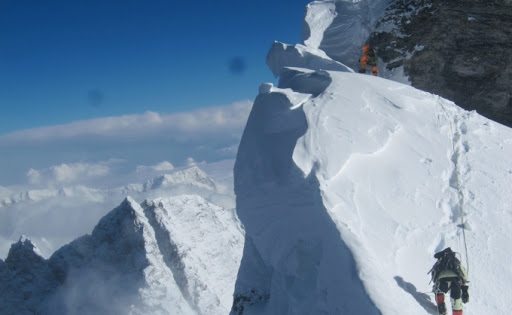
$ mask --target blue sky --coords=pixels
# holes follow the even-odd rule
[[[254,100],[260,83],[274,80],[265,63],[265,56],[274,39],[291,44],[299,42],[304,9],[308,1],[287,0],[279,1],[125,1],[2,0],[0,4],[0,128],[0,134],[30,128],[68,123],[72,121],[127,114],[141,114],[148,110],[163,113],[181,112],[203,107],[224,105],[243,100]]]
[[[248,115],[261,83],[275,80],[265,63],[266,55],[274,40],[291,44],[300,43],[304,10],[308,1],[289,0],[277,1],[124,1],[1,0],[0,7],[0,196],[3,186],[15,191],[29,187],[43,188],[53,186],[84,184],[94,187],[111,187],[144,179],[135,171],[141,167],[169,163],[177,167],[234,159]]]

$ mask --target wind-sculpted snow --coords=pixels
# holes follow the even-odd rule
[[[305,46],[319,48],[326,30],[330,26],[337,14],[336,9],[335,1],[315,1],[307,5],[302,30],[302,39]]]
[[[296,92],[307,94],[312,94],[313,96],[317,96],[323,92],[329,86],[332,81],[328,72],[321,70],[315,71],[299,68],[284,68],[279,78],[279,88],[289,88]]]
[[[362,47],[365,43],[378,19],[383,13],[390,0],[363,0],[357,1],[353,1],[314,1],[307,5],[302,38],[304,43],[307,47],[319,49],[327,54],[331,58],[353,69],[357,69]]]
[[[296,141],[307,131],[308,126],[302,106],[297,107],[290,100],[303,98],[295,92],[273,88],[270,93],[259,95],[255,102],[241,142],[235,166],[235,190],[237,197],[237,212],[246,230],[244,254],[238,276],[233,309],[233,314],[318,314],[349,313],[379,314],[377,310],[367,295],[359,278],[355,277],[357,271],[352,257],[323,205],[318,183],[315,177],[304,177],[293,161],[292,156]],[[348,303],[338,296],[348,296],[356,303]]]
[[[245,247],[236,285],[232,314],[400,314],[405,311],[416,314],[437,314],[428,273],[434,262],[433,253],[449,246],[458,252],[469,271],[471,302],[465,305],[469,313],[482,314],[505,313],[508,309],[508,290],[512,277],[506,256],[511,249],[512,198],[508,191],[512,188],[512,130],[472,112],[465,111],[446,99],[386,79],[341,71],[326,70],[317,64],[331,65],[322,53],[300,54],[296,47],[275,43],[267,58],[271,70],[280,76],[279,87],[263,84],[251,112],[239,149],[235,167],[235,188],[238,215],[246,230]]]
[[[267,65],[276,77],[280,76],[284,68],[289,67],[297,67],[315,70],[332,70],[353,72],[353,70],[342,64],[329,58],[324,52],[313,47],[308,47],[298,44],[293,46],[284,44],[279,42],[274,42],[267,56]]]
[[[0,287],[2,294],[0,305],[0,314],[22,314],[27,313],[54,314],[224,314],[231,308],[231,296],[241,256],[243,235],[238,221],[232,211],[211,204],[198,196],[182,196],[165,199],[146,200],[142,207],[129,197],[118,207],[102,218],[91,234],[83,236],[58,250],[46,261],[30,240],[23,238],[12,246],[5,263],[0,261]]]

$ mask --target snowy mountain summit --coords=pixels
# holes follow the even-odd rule
[[[235,166],[235,188],[238,215],[246,230],[244,253],[237,279],[232,314],[437,314],[428,272],[435,261],[434,253],[448,246],[459,253],[464,265],[469,269],[471,301],[464,306],[468,314],[493,314],[508,311],[508,291],[512,276],[507,256],[511,248],[512,198],[509,191],[512,186],[512,129],[462,109],[451,101],[390,80],[356,73],[329,57],[319,44],[339,14],[337,7],[368,3],[363,1],[317,1],[307,6],[304,44],[291,45],[275,42],[267,57],[267,63],[279,80],[279,85],[263,84],[253,106],[239,149]],[[383,12],[377,0],[365,12]],[[354,47],[352,42],[341,41],[338,46]]]
[[[231,306],[233,288],[240,259],[243,234],[232,212],[209,203],[199,196],[184,195],[170,198],[147,199],[140,205],[129,197],[118,207],[102,218],[91,234],[79,238],[58,250],[47,260],[42,257],[33,243],[24,237],[17,243],[13,245],[5,262],[0,260],[0,291],[2,295],[0,302],[0,313],[5,314],[216,314],[226,314]]]
[[[142,191],[146,192],[150,190],[154,190],[164,188],[170,186],[185,185],[189,185],[208,190],[213,191],[217,189],[214,181],[203,171],[198,166],[194,166],[183,170],[169,174],[165,174],[149,180],[140,186],[134,185],[124,188],[126,190]]]

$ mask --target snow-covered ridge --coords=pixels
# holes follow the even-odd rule
[[[434,261],[432,254],[448,246],[459,252],[470,271],[472,302],[465,306],[474,314],[501,313],[508,309],[506,289],[496,293],[495,283],[510,283],[512,276],[504,256],[510,249],[512,235],[507,232],[512,220],[510,188],[512,184],[512,130],[472,112],[465,111],[450,101],[396,82],[336,69],[327,69],[322,66],[337,64],[317,48],[275,43],[267,57],[267,64],[280,79],[278,87],[263,83],[253,106],[239,149],[235,166],[235,188],[238,215],[246,230],[245,246],[236,286],[233,314],[399,314],[405,311],[416,314],[434,314],[436,310],[427,273]]]
[[[302,41],[307,47],[320,49],[332,59],[342,63],[352,69],[357,69],[362,47],[367,40],[373,28],[388,6],[389,0],[371,0],[349,1],[334,1],[314,1],[307,5],[302,35]]]
[[[323,39],[324,33],[331,24],[337,14],[335,8],[336,10],[335,1],[316,1],[306,5],[306,12],[303,25],[302,38],[305,46],[319,48]]]
[[[58,250],[47,261],[39,254],[35,245],[24,237],[17,243],[13,245],[5,262],[0,260],[0,291],[4,293],[0,302],[0,314],[20,314],[30,312],[45,314],[83,314],[92,312],[99,314],[226,314],[231,306],[231,296],[241,255],[243,235],[241,227],[232,210],[224,209],[209,203],[200,196],[184,196],[170,198],[148,199],[141,206],[129,197],[118,207],[102,218],[91,234],[79,238]]]

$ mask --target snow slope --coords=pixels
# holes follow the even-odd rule
[[[304,50],[303,46],[275,43],[266,60],[273,72],[280,76],[279,88],[264,83],[254,104],[239,148],[235,169],[235,188],[238,215],[246,230],[245,248],[235,290],[233,314],[397,314],[405,312],[417,314],[436,314],[428,272],[435,261],[432,254],[448,246],[460,253],[463,263],[469,268],[471,301],[465,307],[470,314],[504,313],[508,308],[508,289],[512,279],[512,271],[506,257],[511,248],[512,198],[508,192],[512,185],[512,130],[472,112],[467,112],[446,99],[382,78],[322,68],[332,64],[321,51],[313,54],[293,54],[293,60],[288,59],[290,49]],[[274,49],[278,45],[287,49]]]
[[[48,260],[43,258],[34,244],[24,236],[12,246],[5,261],[0,260],[0,290],[1,294],[0,314],[196,314],[226,314],[231,306],[234,283],[242,252],[243,231],[233,212],[211,204],[199,196],[183,195],[170,198],[147,199],[141,206],[129,197],[120,205],[102,218],[90,235],[83,236],[56,251]]]
[[[328,72],[333,81],[322,94],[297,104],[290,100],[304,99],[304,95],[289,89],[274,88],[268,93],[259,95],[249,119],[236,162],[235,181],[238,214],[246,229],[246,246],[238,281],[236,294],[240,299],[254,289],[265,302],[265,313],[357,313],[368,306],[366,313],[396,314],[406,309],[417,314],[432,314],[434,307],[428,294],[430,287],[427,273],[434,261],[432,255],[447,246],[461,253],[470,270],[472,302],[466,307],[476,314],[503,312],[506,308],[507,286],[512,276],[506,257],[512,238],[507,231],[512,222],[511,197],[507,192],[512,185],[512,130],[471,112],[464,111],[451,102],[401,84],[374,77],[338,72]],[[461,200],[464,213],[468,252],[466,257],[461,224]]]

